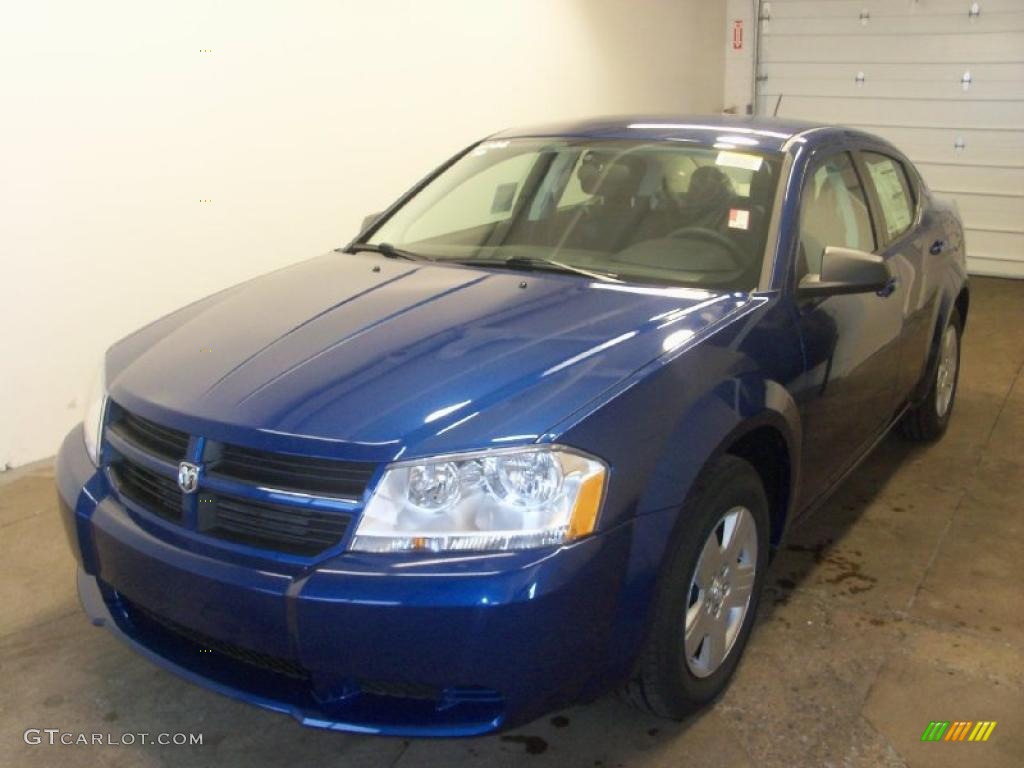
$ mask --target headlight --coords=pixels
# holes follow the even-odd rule
[[[97,371],[92,380],[88,393],[83,421],[85,446],[88,454],[93,463],[98,466],[101,440],[102,424],[107,400],[105,376],[105,359]]]
[[[595,529],[604,491],[607,471],[603,462],[564,448],[540,446],[521,449],[499,450],[394,464],[387,469],[365,509],[350,549],[365,552],[516,550],[558,545],[586,536]]]

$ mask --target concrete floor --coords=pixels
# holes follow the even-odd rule
[[[287,717],[267,713],[183,682],[126,650],[105,631],[92,628],[79,610],[74,592],[72,563],[56,515],[51,467],[46,463],[0,475],[0,766],[355,766],[548,765],[614,768],[621,766],[1019,766],[1024,764],[1024,585],[1020,567],[1024,538],[1020,499],[1024,475],[1024,282],[975,279],[956,411],[948,434],[939,444],[918,448],[891,436],[814,519],[799,529],[774,565],[762,615],[732,686],[717,704],[680,725],[647,718],[609,697],[499,736],[462,741],[420,742],[341,735],[303,729]],[[21,738],[26,728],[54,728],[74,732],[202,732],[204,746],[27,746]],[[920,743],[929,720],[996,720],[998,724],[987,743]]]

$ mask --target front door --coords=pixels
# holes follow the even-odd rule
[[[803,505],[812,501],[824,491],[866,450],[890,421],[894,413],[902,327],[902,286],[898,277],[882,292],[797,300],[797,314],[805,351],[806,372],[796,394],[803,418]],[[849,151],[835,152],[812,160],[803,184],[800,208],[800,234],[795,261],[796,283],[805,275],[820,273],[823,251],[828,246],[842,246],[876,253],[878,246],[864,187]]]

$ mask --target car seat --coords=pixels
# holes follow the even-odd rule
[[[647,163],[643,158],[633,155],[592,150],[585,155],[576,173],[583,191],[593,196],[592,201],[585,204],[582,215],[567,244],[572,247],[609,252],[616,252],[630,239],[638,224],[648,212],[650,200],[636,196],[646,173]]]

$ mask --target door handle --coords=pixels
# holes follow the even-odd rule
[[[945,241],[939,240],[934,241],[930,247],[929,252],[933,255],[939,255],[943,250],[945,246]]]
[[[892,277],[881,289],[877,291],[877,295],[884,298],[893,294],[896,289],[898,281],[898,277]]]

